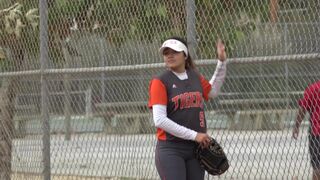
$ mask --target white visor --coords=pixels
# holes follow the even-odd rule
[[[181,42],[177,40],[173,39],[169,39],[164,42],[159,50],[162,55],[165,48],[169,48],[174,50],[175,51],[180,52],[184,52],[187,58],[188,56],[188,50],[186,46]]]

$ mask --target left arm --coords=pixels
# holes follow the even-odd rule
[[[306,114],[306,110],[304,108],[300,107],[299,108],[296,119],[295,124],[293,130],[292,137],[295,139],[297,139],[299,134],[299,128],[301,124],[301,123],[304,118]]]
[[[224,61],[220,61],[220,59],[217,65],[216,69],[210,81],[209,82],[211,86],[211,89],[209,93],[209,97],[212,98],[216,97],[219,93],[222,85],[224,81],[226,73],[226,62]]]
[[[204,89],[206,90],[208,86],[211,88],[209,92],[208,91],[204,91],[205,93],[209,93],[205,95],[206,99],[215,97],[219,94],[220,90],[225,78],[226,74],[226,61],[227,57],[225,49],[225,46],[220,38],[218,40],[216,45],[218,58],[219,60],[217,64],[216,69],[209,83],[205,82],[202,82],[203,88]]]

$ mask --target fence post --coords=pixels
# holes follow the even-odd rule
[[[195,14],[196,8],[195,1],[193,0],[186,0],[186,12],[187,16],[186,20],[187,26],[187,39],[189,51],[190,56],[194,59],[197,59],[196,48],[197,44],[196,39],[196,19]]]
[[[65,138],[67,141],[71,140],[71,81],[70,76],[69,74],[65,74],[63,75],[64,93],[64,112]],[[63,42],[62,45],[62,49],[65,61],[64,67],[66,68],[70,68],[70,63],[73,59],[73,55],[71,55],[68,51],[66,46],[67,46],[66,42]]]
[[[289,83],[289,71],[288,62],[285,62],[285,68],[284,66],[285,76],[285,86],[286,102],[286,109],[288,109],[290,105],[290,101],[289,97],[290,99],[289,90],[290,92]],[[288,47],[288,26],[286,22],[284,25],[285,37],[284,38],[285,48],[285,54],[286,54],[290,53],[287,51],[289,50]]]
[[[86,118],[88,119],[92,117],[92,87],[90,87],[86,90],[85,95],[85,106]]]
[[[103,48],[105,48],[104,44],[105,46],[103,39],[102,40],[100,36],[99,43],[99,50],[100,66],[103,67],[107,65],[105,59],[105,49]],[[104,88],[106,87],[105,84],[106,73],[104,72],[102,72],[101,75],[101,102],[105,102],[106,101],[105,98],[106,89]]]
[[[43,161],[43,179],[46,180],[50,180],[51,176],[50,159],[50,134],[49,113],[49,109],[48,103],[49,105],[49,95],[48,90],[47,79],[46,75],[44,71],[48,68],[48,58],[49,60],[48,51],[48,5],[47,0],[39,0],[40,23],[40,53],[41,75],[41,115],[43,135],[42,138],[43,147],[42,151]]]

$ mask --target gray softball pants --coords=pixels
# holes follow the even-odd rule
[[[160,176],[161,180],[203,180],[205,172],[201,167],[197,159],[195,158],[194,151],[196,144],[195,142],[191,141],[176,142],[162,141],[159,140],[156,146],[155,159],[157,171]]]

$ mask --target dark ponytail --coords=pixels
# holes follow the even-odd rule
[[[192,58],[191,58],[190,54],[189,49],[188,50],[188,55],[186,60],[185,67],[187,69],[195,69],[195,65]],[[188,46],[186,40],[180,37],[174,36],[167,39],[173,39],[177,40],[181,42],[188,48],[189,47]]]

